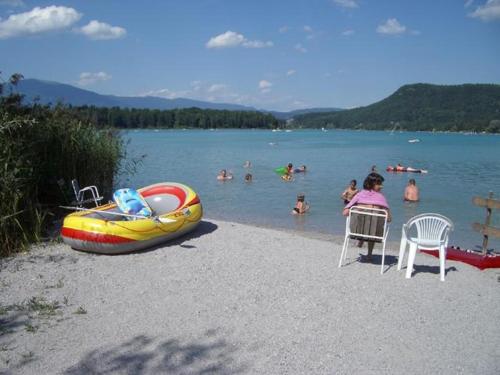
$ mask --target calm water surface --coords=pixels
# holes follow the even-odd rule
[[[201,197],[206,217],[262,226],[343,235],[346,220],[341,215],[343,203],[339,196],[352,178],[357,179],[359,187],[374,164],[385,178],[384,192],[394,213],[390,231],[390,240],[399,241],[402,223],[417,214],[427,212],[441,213],[451,218],[455,225],[450,242],[463,247],[475,247],[482,243],[482,237],[471,229],[471,222],[485,220],[485,209],[473,206],[471,202],[473,195],[486,196],[490,190],[500,199],[500,136],[452,134],[368,132],[364,131],[309,131],[275,132],[259,130],[218,130],[214,131],[192,130],[141,130],[124,133],[124,137],[131,140],[128,147],[130,156],[146,155],[144,162],[135,175],[126,177],[120,184],[136,188],[162,181],[182,182],[192,187]],[[284,182],[274,172],[274,168],[286,165],[289,161],[298,166],[304,163],[308,168],[307,174],[297,174],[293,182]],[[402,195],[409,178],[415,178],[421,191],[421,203],[403,203]],[[298,192],[304,192],[312,207],[309,213],[299,218],[290,214]],[[428,174],[401,173],[397,174],[385,172],[385,166],[398,164],[429,170]],[[235,178],[231,181],[221,182],[216,180],[217,173],[222,167],[232,172]],[[253,176],[253,183],[244,183],[244,176],[249,171]],[[253,166],[248,170],[243,167],[245,160],[250,160]],[[499,248],[500,240],[490,241],[492,247]],[[498,212],[493,223],[500,227]],[[408,143],[409,139],[419,138],[419,143]]]

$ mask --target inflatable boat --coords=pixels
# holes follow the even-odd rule
[[[106,254],[116,254],[125,253],[152,247],[192,231],[201,220],[203,211],[199,196],[189,187],[180,183],[164,182],[148,186],[138,190],[151,210],[151,217],[125,214],[115,203],[105,204],[94,209],[78,211],[70,214],[65,217],[61,233],[64,243],[77,250]]]

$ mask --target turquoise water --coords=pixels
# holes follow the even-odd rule
[[[471,229],[471,222],[484,220],[487,210],[472,205],[472,197],[477,195],[485,197],[490,190],[500,199],[500,136],[481,135],[416,133],[402,132],[398,133],[358,131],[322,131],[316,130],[285,132],[275,132],[259,130],[219,130],[213,131],[191,130],[141,130],[124,133],[124,137],[131,140],[128,146],[131,157],[146,154],[144,162],[137,173],[122,180],[121,185],[139,187],[161,181],[182,182],[192,187],[201,197],[206,217],[262,226],[343,235],[346,220],[341,215],[343,204],[340,195],[351,179],[356,178],[360,187],[372,165],[376,165],[386,179],[383,190],[393,211],[390,239],[397,242],[400,238],[401,225],[414,215],[425,212],[438,212],[454,220],[455,230],[451,236],[451,243],[464,247],[475,247],[482,243],[482,236]],[[289,162],[297,166],[305,164],[309,171],[305,174],[297,174],[293,182],[284,182],[272,170]],[[404,203],[401,197],[409,178],[415,178],[421,191],[421,203]],[[290,214],[298,192],[303,192],[311,205],[310,213],[299,217]],[[385,172],[385,166],[398,164],[429,170],[428,174],[401,173],[397,174]],[[232,181],[221,182],[216,180],[217,173],[222,167],[235,174]],[[253,183],[244,183],[244,176],[247,171],[243,166],[246,160],[251,160]],[[493,223],[500,227],[500,221],[497,213]],[[408,143],[409,139],[419,138],[420,143]],[[489,242],[498,250],[500,241]]]

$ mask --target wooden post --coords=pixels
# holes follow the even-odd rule
[[[489,238],[488,234],[485,233],[483,236],[482,252],[484,257],[487,253],[487,247]],[[487,214],[485,222],[485,226],[488,227],[490,224],[491,220],[492,208],[490,207],[486,207],[487,211]],[[493,199],[493,192],[489,191],[488,199]]]
[[[485,257],[487,254],[488,241],[490,236],[500,238],[500,228],[490,226],[491,222],[492,212],[493,209],[500,209],[500,201],[493,199],[493,192],[490,191],[488,197],[489,198],[474,197],[472,201],[474,205],[486,208],[487,212],[486,218],[484,224],[478,223],[473,223],[472,228],[476,231],[480,232],[483,236],[482,253]]]

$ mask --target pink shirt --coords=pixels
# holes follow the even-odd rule
[[[344,208],[349,208],[357,204],[364,204],[375,205],[380,206],[386,208],[390,208],[385,198],[382,193],[371,190],[365,190],[363,189],[355,195],[351,201]]]

